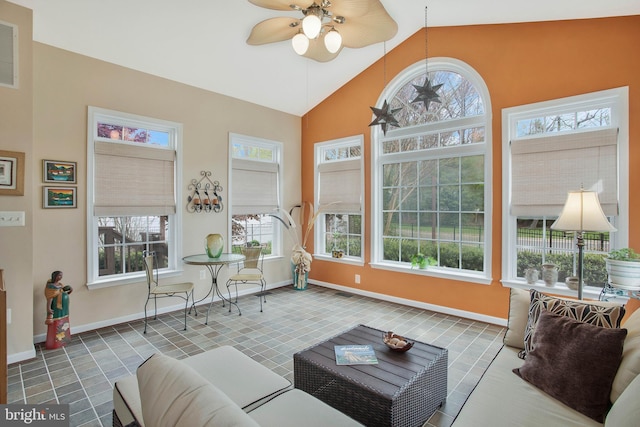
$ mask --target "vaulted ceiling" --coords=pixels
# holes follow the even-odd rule
[[[255,24],[267,18],[282,16],[299,16],[299,12],[282,12],[260,8],[243,0],[9,0],[14,3],[33,9],[33,37],[35,41],[254,103],[299,116],[304,114],[383,55],[424,26],[424,8],[428,6],[428,27],[591,18],[640,14],[640,0],[540,0],[536,1],[506,0],[381,0],[390,15],[398,24],[398,32],[391,40],[359,49],[345,48],[335,60],[323,63],[297,56],[288,41],[259,46],[246,45],[246,40]],[[303,5],[311,4],[313,0],[304,0]]]

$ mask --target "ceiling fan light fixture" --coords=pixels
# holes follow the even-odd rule
[[[304,34],[310,39],[314,39],[318,37],[320,33],[322,25],[321,17],[317,16],[323,12],[318,8],[310,8],[307,14],[302,21],[302,26]]]
[[[342,44],[342,37],[338,31],[333,28],[324,36],[324,42],[325,46],[330,53],[336,53],[340,48]]]
[[[295,52],[299,55],[303,55],[307,52],[309,45],[309,39],[302,32],[298,32],[292,39],[292,46]]]

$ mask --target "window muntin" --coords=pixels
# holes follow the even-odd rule
[[[549,214],[534,215],[530,213],[535,207],[529,209],[529,214],[512,212],[513,162],[511,153],[512,141],[519,140],[525,143],[534,142],[562,133],[586,141],[593,135],[617,128],[617,144],[618,172],[616,177],[617,199],[615,214],[608,214],[608,220],[618,228],[617,233],[584,233],[585,248],[584,269],[585,286],[601,287],[606,278],[603,254],[618,247],[626,246],[628,223],[628,184],[623,177],[628,176],[628,162],[624,160],[628,152],[628,88],[619,88],[505,109],[503,113],[505,128],[503,143],[503,175],[506,180],[503,197],[503,228],[505,235],[505,243],[503,249],[503,282],[516,284],[524,282],[524,269],[531,267],[539,269],[542,262],[550,262],[559,265],[559,283],[563,283],[565,276],[576,275],[577,261],[577,247],[574,234],[550,230],[551,225],[557,217]],[[592,189],[603,191],[601,183]],[[579,162],[566,167],[578,167]],[[601,195],[601,203],[607,202]]]
[[[404,127],[388,129],[386,135],[375,129],[371,132],[374,156],[374,218],[372,252],[372,263],[382,268],[398,268],[409,269],[412,255],[421,252],[438,260],[438,266],[429,270],[430,274],[459,277],[465,280],[485,282],[490,278],[490,251],[484,250],[490,246],[490,233],[485,232],[489,223],[490,191],[487,185],[490,181],[490,157],[486,141],[490,139],[489,95],[483,81],[471,68],[457,60],[441,59],[429,63],[429,76],[433,85],[444,84],[438,92],[441,103],[431,102],[427,111],[422,103],[411,104],[416,95],[414,85],[422,86],[425,78],[424,63],[411,66],[393,80],[379,99],[392,99],[391,108],[404,108],[395,116]]]
[[[316,222],[315,233],[315,256],[330,258],[334,250],[344,251],[341,261],[352,261],[361,262],[363,257],[363,219],[362,198],[363,178],[362,174],[363,166],[363,154],[362,149],[363,137],[361,135],[323,142],[315,144],[315,167],[316,205],[322,211]],[[335,188],[336,176],[343,185],[337,193],[346,196],[349,200],[342,199],[334,194],[327,195],[327,187],[331,190]],[[328,175],[335,173],[333,177]],[[349,191],[343,191],[348,187]]]
[[[142,254],[143,250],[154,250],[160,255],[158,259],[162,268],[161,274],[177,270],[180,247],[178,235],[175,231],[181,222],[180,208],[174,209],[175,200],[180,200],[180,187],[176,181],[180,168],[178,151],[181,134],[181,124],[93,107],[89,107],[88,129],[88,150],[87,228],[89,244],[87,250],[89,287],[100,287],[137,281],[144,277]],[[105,150],[108,144],[114,144],[113,154],[116,158],[134,148],[137,153],[167,153],[162,155],[171,165],[172,184],[165,186],[172,193],[167,200],[171,200],[172,206],[163,208],[130,204],[120,209],[115,205],[106,209],[109,213],[96,214],[95,196],[99,177],[96,162],[100,153]],[[142,152],[135,145],[145,146]],[[105,211],[104,205],[97,210]],[[162,210],[172,213],[157,213]],[[123,194],[128,194],[123,188]]]
[[[231,158],[231,173],[248,179],[257,174],[263,176],[258,186],[250,183],[241,183],[236,180],[230,179],[231,187],[230,196],[231,206],[230,213],[232,251],[240,254],[241,247],[249,244],[262,246],[265,255],[277,256],[281,254],[281,230],[271,214],[281,205],[280,196],[280,174],[281,143],[237,134],[230,134],[229,139]],[[254,200],[251,204],[239,200]],[[237,203],[244,203],[240,207]]]

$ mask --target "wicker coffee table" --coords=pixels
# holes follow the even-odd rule
[[[309,393],[367,426],[421,426],[436,410],[445,401],[447,393],[447,349],[434,346],[416,341],[413,347],[405,353],[391,351],[382,341],[382,331],[362,325],[359,325],[334,337],[294,354],[294,387]],[[334,346],[347,344],[372,344],[379,363],[372,365],[336,365]]]

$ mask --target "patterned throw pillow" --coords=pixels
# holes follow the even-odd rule
[[[529,314],[524,339],[524,349],[517,354],[520,358],[525,359],[527,354],[533,349],[532,337],[535,332],[540,314],[542,310],[569,317],[580,322],[587,323],[597,326],[608,328],[619,328],[622,319],[625,313],[625,309],[623,305],[611,303],[601,302],[586,303],[582,301],[564,299],[551,296],[532,289],[530,292],[531,296],[529,310]]]

